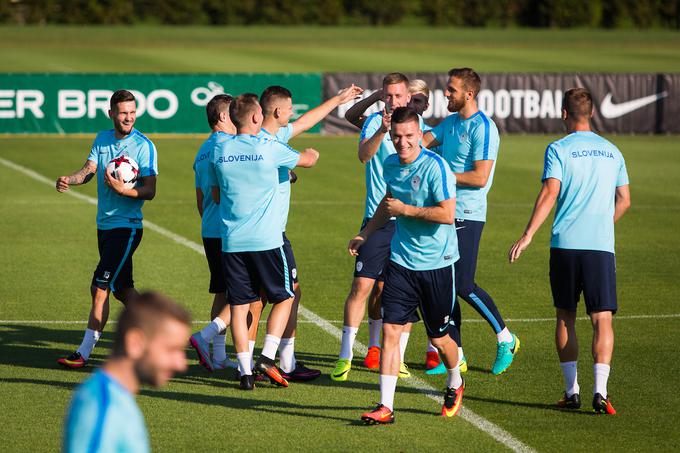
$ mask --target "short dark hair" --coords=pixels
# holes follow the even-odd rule
[[[231,95],[225,94],[218,94],[211,99],[206,106],[206,111],[208,123],[211,129],[219,122],[219,118],[220,114],[224,112],[228,112],[229,108],[229,104],[232,102],[233,98]]]
[[[587,89],[580,87],[567,89],[564,94],[562,104],[562,109],[566,110],[567,114],[571,117],[578,118],[589,118],[593,109],[593,102],[591,93]]]
[[[481,78],[473,69],[469,68],[452,68],[448,73],[449,77],[455,77],[461,79],[463,84],[463,88],[467,91],[473,91],[473,97],[476,97],[479,92],[481,88]]]
[[[282,99],[292,99],[292,93],[287,88],[280,86],[270,86],[265,89],[260,96],[259,101],[265,115],[269,115],[274,112],[271,107],[273,103],[277,100]]]
[[[130,329],[141,329],[147,336],[152,337],[161,324],[169,319],[191,326],[191,319],[189,314],[185,309],[168,297],[153,291],[146,291],[127,303],[126,307],[119,316],[112,349],[112,357],[124,357],[127,353],[125,349],[125,338]]]
[[[402,73],[397,72],[393,72],[388,74],[384,77],[382,82],[383,86],[404,83],[408,89],[409,82],[408,78]]]
[[[131,92],[127,90],[122,89],[114,92],[110,99],[110,109],[113,110],[116,108],[119,103],[132,101],[137,102],[134,96]]]
[[[419,115],[412,108],[408,107],[398,107],[392,112],[391,123],[392,125],[405,123],[413,121],[420,124]]]
[[[253,114],[258,104],[258,96],[253,93],[244,93],[233,99],[229,106],[229,117],[238,130],[244,125],[248,116]]]

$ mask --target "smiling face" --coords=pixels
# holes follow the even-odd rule
[[[407,122],[392,124],[390,131],[393,143],[399,157],[401,163],[405,164],[413,162],[419,154],[420,150],[420,144],[423,135],[418,121],[405,121]]]
[[[393,110],[399,107],[405,107],[411,99],[411,96],[408,90],[407,83],[400,82],[400,83],[389,84],[383,86],[384,96],[383,101],[390,107],[389,110]]]
[[[470,99],[473,93],[470,91],[466,91],[464,87],[463,82],[459,77],[451,76],[446,86],[445,95],[448,100],[447,110],[451,112],[459,112],[466,104],[468,96]]]
[[[136,120],[136,105],[135,101],[125,101],[117,103],[113,109],[109,110],[109,116],[113,122],[114,128],[119,135],[125,136],[131,133],[133,127]]]

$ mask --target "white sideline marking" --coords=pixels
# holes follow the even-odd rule
[[[506,431],[468,409],[463,407],[459,413],[461,417],[492,437],[507,447],[518,452],[534,452],[532,448],[518,440]],[[198,244],[188,239],[178,235],[149,221],[144,221],[145,227],[162,235],[205,256],[204,249]],[[338,340],[342,338],[342,331],[300,304],[299,313]],[[416,377],[412,377],[401,381],[420,391],[439,404],[443,404],[443,398],[437,394],[435,389],[424,381]],[[0,157],[0,163],[47,185],[54,187],[55,182],[30,169]],[[65,193],[91,204],[97,205],[97,200],[92,197],[70,190]],[[359,353],[364,355],[367,351],[366,346],[356,341],[354,349]]]

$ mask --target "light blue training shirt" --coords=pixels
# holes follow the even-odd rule
[[[279,167],[278,171],[279,181],[279,194],[281,198],[281,218],[282,232],[285,232],[290,208],[291,187],[289,171],[289,168],[285,167]],[[257,136],[264,137],[273,138],[285,144],[289,142],[292,137],[293,131],[293,126],[290,122],[288,125],[279,129],[275,136],[264,129],[263,128]]]
[[[214,131],[199,149],[194,161],[193,168],[195,175],[195,187],[201,190],[203,197],[202,207],[203,211],[201,222],[201,229],[202,237],[207,238],[221,238],[220,231],[219,207],[214,201],[212,197],[212,188],[211,181],[209,177],[210,167],[215,146],[232,135],[220,131]]]
[[[550,144],[546,151],[542,180],[553,178],[561,181],[561,185],[552,230],[551,247],[565,249],[590,250],[604,251],[614,253],[615,239],[614,228],[615,196],[617,187],[628,185],[629,181],[624,159],[617,147],[607,140],[592,132],[579,131],[570,134]]]

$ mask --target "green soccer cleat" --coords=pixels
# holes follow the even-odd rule
[[[436,367],[425,371],[426,375],[442,375],[448,373],[445,365],[442,361]],[[466,358],[463,356],[459,363],[459,367],[460,373],[466,373],[468,369]]]
[[[330,376],[333,381],[342,382],[347,380],[349,372],[351,368],[351,359],[339,359],[337,362],[335,367]]]
[[[403,362],[402,361],[398,374],[398,378],[407,378],[411,377],[411,374],[408,368],[408,365]]]
[[[495,375],[500,375],[508,369],[512,363],[516,354],[520,347],[520,342],[517,336],[513,334],[513,342],[504,342],[498,343],[496,358],[491,371]]]

